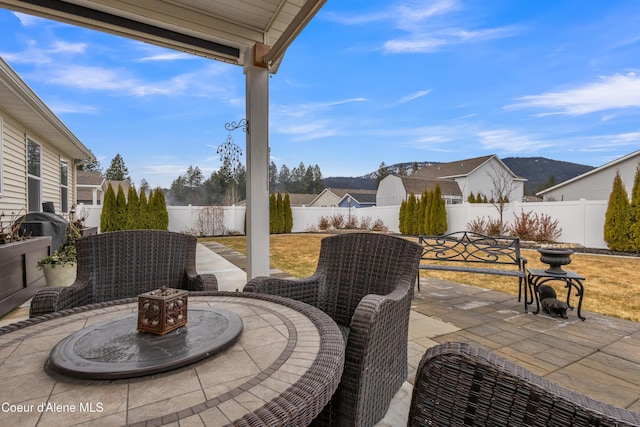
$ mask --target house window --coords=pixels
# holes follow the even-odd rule
[[[60,205],[62,213],[67,213],[69,209],[68,208],[68,162],[65,160],[60,160],[60,184],[61,188],[60,192],[61,196],[61,201]]]
[[[40,212],[41,208],[41,146],[27,137],[27,182],[28,204],[27,208],[29,212]]]

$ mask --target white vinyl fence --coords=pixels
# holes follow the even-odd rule
[[[561,233],[559,242],[572,243],[594,248],[607,248],[603,236],[604,224],[608,201],[574,201],[522,203],[517,202],[508,204],[504,216],[504,222],[511,224],[514,220],[514,215],[518,216],[523,212],[530,212],[547,215],[553,221],[557,220]],[[186,232],[201,235],[244,233],[245,213],[245,206],[204,207],[200,206],[168,206],[169,220],[169,230],[179,232]],[[363,219],[370,224],[380,219],[391,232],[399,232],[398,215],[400,206],[384,206],[382,207],[356,208],[324,207],[292,207],[293,219],[293,232],[303,232],[317,228],[321,217],[330,217],[339,214],[346,220],[350,217],[356,217],[359,224]],[[498,213],[495,207],[489,204],[466,204],[446,205],[449,232],[462,230],[466,230],[469,222],[481,217],[497,219]],[[87,226],[99,226],[101,206],[79,205],[76,210],[80,214],[88,214],[86,222]]]

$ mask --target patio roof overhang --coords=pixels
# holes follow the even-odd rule
[[[241,66],[246,76],[246,119],[249,124],[247,134],[247,232],[248,278],[269,274],[269,208],[268,171],[269,149],[269,74],[276,73],[286,50],[327,0],[71,0],[0,0],[0,7],[130,38],[156,45]]]
[[[275,72],[287,48],[327,0],[263,0],[259,1],[237,0],[138,0],[134,2],[123,0],[0,0],[0,7],[134,39],[164,47],[242,66],[245,60],[245,52],[256,45],[265,46],[256,62]]]

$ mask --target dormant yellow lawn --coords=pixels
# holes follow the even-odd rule
[[[564,268],[573,270],[586,277],[583,310],[590,311],[640,322],[640,258],[632,257],[617,257],[574,253],[572,257],[572,263]],[[306,234],[271,235],[271,265],[298,278],[310,276],[315,270],[321,241],[327,234],[310,233]],[[421,271],[422,278],[429,276],[490,289],[517,295],[518,289],[516,278],[479,274],[427,271]],[[219,243],[246,254],[246,240],[244,236],[214,237]],[[534,250],[523,250],[523,256],[527,258],[529,268],[544,268],[549,267],[539,261],[539,253]]]

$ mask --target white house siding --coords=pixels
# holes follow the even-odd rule
[[[404,186],[400,177],[392,175],[390,175],[381,180],[376,195],[376,206],[399,206],[404,199],[405,201],[406,193]]]
[[[571,201],[583,199],[590,200],[608,200],[612,190],[616,173],[619,172],[623,183],[629,196],[633,188],[634,179],[640,158],[640,152],[638,156],[632,157],[619,163],[613,164],[607,167],[603,167],[588,173],[572,182],[568,182],[560,186],[556,189],[551,189],[544,193],[543,197],[545,201]]]
[[[3,111],[0,111],[3,121],[2,132],[3,190],[0,200],[0,212],[4,211],[8,216],[12,212],[18,212],[26,206],[26,154],[25,135],[26,129]]]
[[[466,202],[472,191],[475,196],[479,192],[491,200],[491,192],[494,188],[492,178],[496,173],[493,168],[503,169],[505,167],[495,157],[486,162],[473,171],[466,177],[455,178],[463,194],[463,200]],[[514,181],[512,190],[509,196],[509,201],[520,201],[524,194],[524,183],[521,181]]]
[[[41,137],[32,133],[23,125],[1,110],[3,122],[2,130],[3,192],[0,196],[0,210],[8,214],[12,212],[18,212],[27,205],[26,146],[26,137],[41,145],[41,202],[53,201],[56,212],[60,213],[60,157],[67,159],[69,166],[69,176],[68,207],[73,205],[75,198],[75,173],[73,160],[58,152]]]

